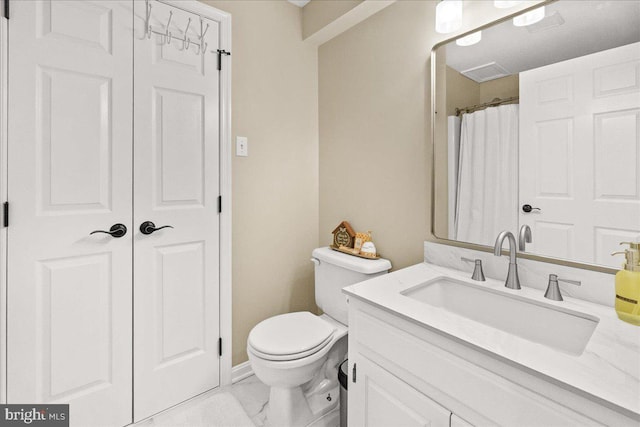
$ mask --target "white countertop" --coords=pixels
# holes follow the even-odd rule
[[[551,378],[607,404],[631,412],[634,418],[640,419],[640,327],[628,324],[618,319],[613,308],[565,296],[562,302],[549,301],[540,290],[524,287],[520,290],[511,290],[504,287],[504,282],[488,278],[484,283],[470,280],[468,273],[444,267],[423,263],[344,288],[343,293],[364,301],[437,332],[452,336],[473,347],[479,348]],[[405,296],[401,292],[443,275],[501,292],[599,317],[599,322],[583,353],[579,357],[533,342]]]

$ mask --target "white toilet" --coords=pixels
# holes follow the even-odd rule
[[[347,301],[341,291],[343,287],[387,273],[392,264],[386,259],[372,260],[359,258],[325,248],[314,249],[311,260],[315,263],[315,302],[325,312],[321,317],[308,312],[289,313],[272,317],[257,324],[250,332],[247,344],[247,352],[255,375],[271,389],[266,425],[276,427],[293,427],[304,426],[330,412],[339,404],[339,387],[337,379],[338,366],[347,356]]]

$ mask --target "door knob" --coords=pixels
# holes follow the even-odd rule
[[[536,210],[541,211],[541,209],[539,208],[533,207],[529,204],[524,204],[522,207],[523,212],[528,213],[533,212],[531,211]]]
[[[117,238],[123,237],[127,232],[127,227],[123,224],[119,223],[112,225],[109,231],[100,230],[96,230],[90,233],[90,235],[96,234],[97,233],[101,233],[110,234],[112,237]]]
[[[152,234],[154,232],[161,229],[168,228],[174,228],[173,226],[169,225],[162,226],[156,228],[155,224],[153,222],[149,221],[144,221],[140,226],[140,232],[146,235]]]

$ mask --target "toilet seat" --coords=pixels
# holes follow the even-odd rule
[[[331,342],[336,329],[332,324],[309,312],[295,312],[281,315],[266,319],[253,328],[248,339],[248,346],[254,355],[266,360],[279,361],[289,361],[304,358],[319,352]]]
[[[312,355],[319,352],[325,347],[332,342],[333,336],[329,336],[325,342],[318,346],[303,352],[286,355],[276,355],[264,353],[259,351],[254,348],[249,344],[249,350],[256,356],[262,359],[272,361],[291,361],[301,359]]]

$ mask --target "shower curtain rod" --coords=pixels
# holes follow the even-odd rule
[[[455,108],[456,116],[459,116],[465,113],[469,113],[484,109],[488,107],[495,106],[503,104],[512,103],[519,101],[519,96],[514,96],[516,97],[511,97],[503,99],[498,98],[494,98],[492,101],[480,104],[462,108]]]

